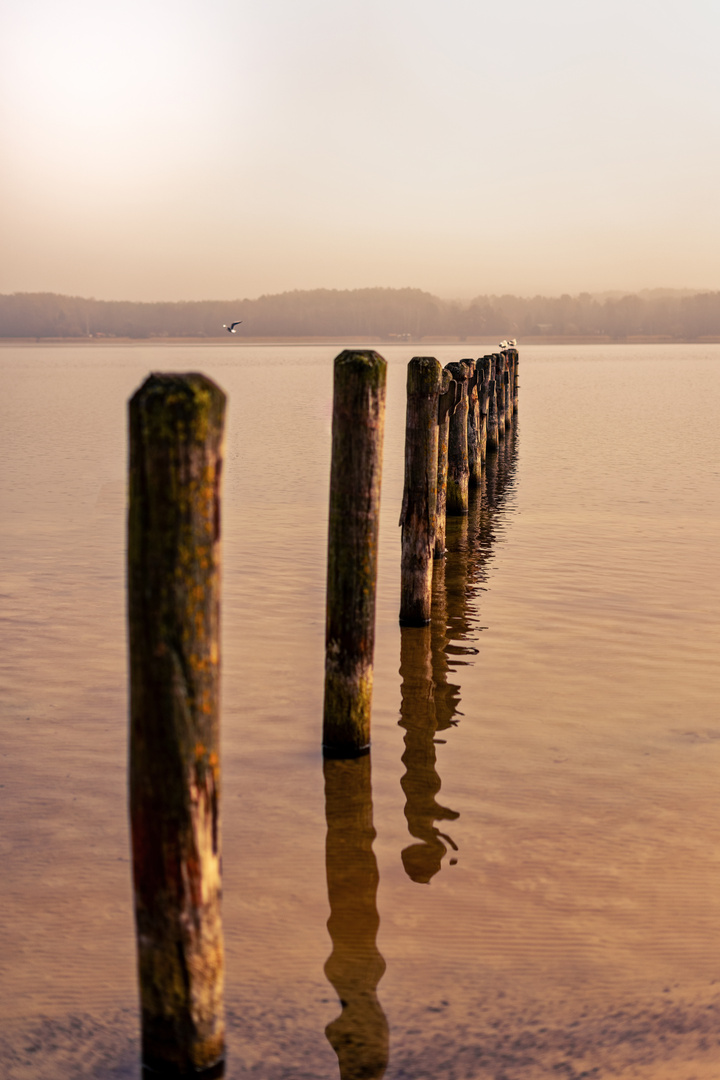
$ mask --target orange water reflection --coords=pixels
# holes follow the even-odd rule
[[[377,906],[378,868],[372,845],[376,835],[373,822],[370,755],[351,760],[325,760],[324,765],[326,818],[327,822],[326,865],[330,917],[327,924],[333,946],[332,952],[325,965],[325,974],[340,998],[342,1013],[326,1027],[326,1035],[338,1057],[341,1080],[379,1080],[384,1074],[388,1063],[389,1047],[388,1023],[375,991],[387,967],[376,943],[379,921]]]
[[[400,726],[405,728],[403,762],[406,770],[400,782],[406,798],[405,811],[409,834],[418,841],[403,849],[401,858],[407,875],[416,883],[428,883],[438,873],[449,846],[456,853],[457,846],[449,834],[435,823],[457,820],[459,813],[442,805],[437,799],[442,783],[436,767],[436,745],[445,741],[436,736],[459,724],[460,685],[447,679],[461,667],[471,663],[478,650],[472,643],[482,628],[478,624],[478,593],[483,589],[487,574],[486,567],[496,538],[495,517],[512,488],[517,459],[517,447],[514,429],[510,429],[497,452],[489,454],[481,488],[471,492],[469,515],[447,519],[447,557],[434,563],[432,625],[422,628],[402,627],[400,663],[401,689]]]

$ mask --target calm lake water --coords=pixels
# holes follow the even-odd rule
[[[371,762],[324,771],[320,752],[326,540],[333,346],[153,346],[0,348],[1,524],[0,781],[3,941],[0,959],[0,1074],[13,1080],[128,1080],[138,1074],[137,1000],[126,808],[126,673],[124,599],[126,400],[151,370],[203,370],[230,395],[223,511],[223,810],[229,1078],[476,1080],[600,1077],[687,1080],[720,1076],[720,573],[720,346],[521,346],[518,425],[465,520],[450,523],[446,564],[437,568],[433,625],[425,631],[398,628],[405,366],[417,347],[379,347],[389,361]],[[474,353],[465,346],[421,347],[444,362]]]

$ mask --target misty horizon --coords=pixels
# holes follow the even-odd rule
[[[479,299],[498,299],[510,297],[520,300],[545,299],[558,299],[588,297],[597,302],[633,296],[648,299],[677,298],[703,295],[719,291],[711,288],[665,287],[660,286],[636,289],[577,290],[573,292],[566,291],[550,294],[538,290],[522,292],[508,290],[501,292],[489,292],[461,295],[429,290],[410,284],[391,286],[374,284],[346,288],[324,285],[307,288],[296,287],[276,292],[267,292],[254,295],[228,297],[216,296],[183,296],[164,299],[157,297],[138,299],[127,296],[104,296],[96,294],[74,294],[59,292],[55,290],[9,290],[5,293],[0,293],[0,298],[18,296],[52,296],[65,299],[107,303],[154,304],[191,304],[214,303],[232,304],[261,300],[265,298],[307,293],[326,293],[403,292],[410,291],[423,293],[445,302],[468,305]]]
[[[228,323],[235,325],[232,341],[260,337],[305,338],[334,336],[391,341],[415,341],[447,337],[463,340],[499,336],[532,339],[579,337],[616,341],[638,336],[683,341],[720,339],[720,292],[697,293],[668,290],[647,290],[642,294],[620,294],[595,297],[588,293],[556,297],[478,296],[467,301],[445,300],[420,289],[369,288],[356,290],[298,290],[250,299],[161,302],[108,301],[46,293],[22,293],[0,296],[0,338],[68,339],[107,338],[225,338]]]

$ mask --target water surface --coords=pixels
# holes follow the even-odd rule
[[[224,909],[231,1078],[522,1078],[598,1076],[682,1080],[720,1073],[720,870],[718,612],[720,345],[522,347],[518,424],[464,519],[450,523],[448,560],[436,569],[434,623],[426,630],[399,629],[399,512],[402,493],[405,371],[412,347],[379,347],[389,362],[371,761],[355,768],[324,768],[320,754],[325,561],[333,348],[328,346],[2,348],[0,354],[2,608],[0,794],[4,944],[0,958],[0,1046],[8,1078],[128,1078],[137,1074],[137,1013],[126,807],[126,687],[124,601],[125,401],[150,370],[202,370],[229,394],[228,456],[224,491],[223,678]],[[465,346],[422,347],[444,362],[470,354]]]

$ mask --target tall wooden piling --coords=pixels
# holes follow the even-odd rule
[[[414,357],[408,365],[405,455],[405,482],[401,517],[402,535],[400,624],[406,626],[423,626],[430,622],[431,615],[432,570],[436,528],[438,447],[438,401],[443,379],[443,370],[439,361],[431,357]]]
[[[477,385],[480,426],[479,440],[481,456],[483,467],[486,459],[487,449],[488,415],[491,362],[490,357],[483,357],[477,361],[478,380]]]
[[[463,362],[470,367],[470,377],[468,383],[468,411],[467,432],[469,479],[469,487],[476,487],[481,484],[482,474],[481,417],[479,400],[478,385],[482,383],[482,370],[480,362],[473,360],[464,360]]]
[[[505,436],[506,399],[505,390],[506,386],[505,381],[505,361],[502,354],[497,354],[495,358],[496,364],[496,372],[495,383],[497,408],[498,434],[499,440],[503,440]]]
[[[130,675],[130,812],[144,1066],[162,1076],[222,1077],[224,1053],[223,984],[223,945],[220,908],[221,884],[219,731],[220,482],[223,460],[224,393],[204,375],[152,374],[129,402],[128,610]]]
[[[375,608],[382,454],[385,412],[386,362],[377,352],[346,350],[335,359],[327,575],[325,688],[323,730],[323,750],[326,757],[349,758],[365,754],[369,748],[375,626]]]
[[[459,391],[458,385],[452,378],[446,367],[443,372],[438,403],[438,455],[437,478],[437,505],[434,558],[442,558],[445,554],[448,463],[449,431],[450,417],[456,402],[456,395]]]
[[[517,406],[516,371],[516,361],[517,353],[515,349],[509,350],[510,386],[510,398],[512,405],[512,414],[514,419]]]
[[[459,386],[459,395],[450,418],[448,453],[447,503],[446,510],[448,517],[467,514],[468,508],[469,470],[467,429],[468,425],[468,384],[471,373],[469,366],[463,361],[449,363],[446,367]]]
[[[495,369],[493,360],[491,371],[493,377],[489,379],[488,384],[487,454],[498,452],[499,443],[498,404],[497,402],[496,381],[494,374]]]

